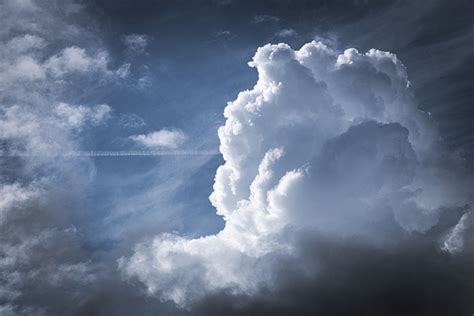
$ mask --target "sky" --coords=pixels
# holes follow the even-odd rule
[[[192,1],[98,0],[0,0],[0,315],[473,315],[474,309],[474,214],[472,209],[474,170],[473,78],[474,30],[472,1],[272,0],[250,1],[224,0]]]

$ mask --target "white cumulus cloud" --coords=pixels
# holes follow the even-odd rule
[[[94,57],[86,53],[85,49],[73,46],[64,49],[58,54],[53,56],[45,63],[45,67],[55,76],[60,76],[66,73],[77,72],[81,73],[100,71],[105,72],[107,71],[108,57],[107,53],[103,51],[98,52]]]
[[[186,139],[186,135],[181,130],[175,129],[165,129],[167,128],[157,131],[151,132],[147,134],[133,135],[129,137],[133,141],[143,146],[150,148],[164,148],[175,149],[179,147]]]
[[[96,125],[102,122],[110,115],[111,109],[108,105],[104,104],[98,105],[91,107],[81,106],[83,105],[76,106],[68,104],[62,102],[57,105],[55,109],[56,115],[60,117],[64,122],[64,123],[73,128],[79,128],[83,126],[87,121],[91,122],[91,124]]]
[[[410,89],[405,67],[394,54],[373,49],[364,54],[352,48],[341,52],[314,40],[296,51],[284,43],[260,47],[249,65],[258,71],[258,81],[251,90],[242,91],[225,109],[226,124],[219,129],[220,149],[225,163],[217,169],[211,200],[226,226],[214,235],[191,239],[171,234],[161,235],[150,241],[137,245],[133,256],[120,259],[120,267],[127,276],[139,278],[151,294],[185,307],[210,294],[222,291],[233,294],[253,294],[263,287],[271,287],[275,279],[274,267],[280,255],[295,256],[299,246],[294,241],[299,231],[308,230],[333,238],[358,238],[377,245],[395,241],[405,233],[424,233],[437,223],[440,209],[459,206],[469,201],[472,186],[462,180],[462,168],[453,168],[457,160],[438,141],[439,137],[427,114],[418,110]],[[174,134],[168,131],[136,136],[131,138],[148,146],[176,143]],[[447,244],[459,244],[455,236]],[[464,223],[453,234],[464,231]]]

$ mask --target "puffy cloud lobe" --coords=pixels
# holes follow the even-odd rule
[[[43,48],[46,44],[44,39],[38,36],[29,34],[24,34],[26,35],[18,36],[13,38],[6,44],[7,48],[7,49],[12,50],[17,53],[21,53],[34,49]]]
[[[105,120],[108,116],[112,109],[106,104],[97,105],[93,107],[78,106],[74,106],[64,103],[59,103],[56,108],[55,111],[58,116],[65,121],[65,125],[66,124],[73,128],[80,128],[88,121],[95,125],[99,124]]]
[[[67,73],[76,72],[82,73],[91,72],[106,72],[107,70],[108,57],[106,53],[102,51],[98,52],[96,56],[89,56],[83,48],[73,46],[64,49],[58,54],[51,57],[45,64],[46,69],[51,72],[52,75],[56,77],[61,76]]]
[[[417,109],[404,66],[394,54],[373,49],[364,54],[350,48],[341,53],[319,42],[310,42],[296,52],[285,44],[269,45],[259,48],[249,65],[257,69],[259,78],[253,89],[241,92],[235,101],[229,103],[223,112],[227,122],[219,129],[220,149],[225,162],[216,172],[214,190],[209,198],[225,222],[225,227],[215,235],[192,239],[171,235],[160,236],[148,243],[138,244],[132,257],[121,259],[120,266],[127,276],[136,277],[146,285],[150,293],[185,307],[205,297],[222,291],[235,295],[254,295],[261,289],[275,287],[277,258],[297,256],[299,246],[295,239],[299,231],[313,231],[330,238],[359,238],[369,244],[382,245],[396,242],[409,232],[425,233],[436,225],[442,208],[458,207],[469,202],[471,193],[467,182],[454,184],[448,180],[463,173],[450,165],[457,160],[444,150],[427,115]],[[452,236],[466,230],[461,222],[461,227],[453,229]],[[448,237],[448,244],[458,245],[458,237]]]
[[[86,49],[75,46],[67,47],[43,61],[44,56],[43,49],[47,42],[36,35],[28,34],[13,38],[0,47],[0,54],[3,58],[0,59],[0,88],[5,89],[20,81],[26,82],[31,81],[36,81],[41,84],[45,84],[40,80],[49,79],[53,79],[60,80],[69,75],[82,75],[99,74],[103,79],[126,78],[129,73],[130,64],[125,64],[114,70],[109,68],[109,57],[106,51],[100,50],[94,54],[87,53]]]
[[[179,147],[186,139],[186,135],[180,130],[176,129],[166,129],[166,128],[158,131],[147,133],[149,134],[133,135],[128,137],[135,142],[143,146],[150,148],[166,148],[175,149]]]
[[[88,124],[92,126],[100,124],[109,117],[111,110],[109,106],[104,104],[91,107],[72,105],[66,103],[60,102],[48,113],[40,110],[33,110],[26,106],[15,105],[4,108],[0,110],[0,140],[8,142],[8,146],[3,150],[10,154],[47,155],[42,157],[47,163],[49,160],[48,155],[57,155],[74,149],[76,145],[72,140],[75,133],[80,132],[84,126]],[[41,156],[32,162],[38,163]],[[50,139],[54,139],[54,141],[47,141]]]

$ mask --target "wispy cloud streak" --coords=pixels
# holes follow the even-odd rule
[[[176,156],[193,155],[217,155],[220,153],[216,150],[148,150],[135,150],[131,151],[72,151],[61,153],[48,153],[50,154],[41,153],[37,154],[33,153],[0,153],[0,156],[5,157],[29,157],[36,156],[59,157],[104,157],[127,156],[171,156],[178,155]]]

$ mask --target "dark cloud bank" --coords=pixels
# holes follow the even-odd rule
[[[441,252],[435,245],[423,238],[413,238],[391,249],[382,249],[353,241],[331,241],[315,239],[305,240],[301,257],[296,261],[287,262],[283,259],[278,271],[278,288],[264,291],[256,297],[237,297],[223,293],[211,296],[195,307],[198,315],[296,315],[426,315],[470,315],[473,307],[473,273],[472,269],[473,259],[472,253],[453,257]],[[301,275],[300,265],[311,271],[319,271],[314,275]]]

